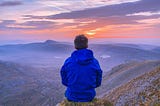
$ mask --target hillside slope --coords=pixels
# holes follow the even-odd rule
[[[37,68],[26,66],[21,65],[16,63],[3,61],[0,61],[0,106],[49,106],[54,106],[57,102],[61,101],[63,96],[62,91],[65,89],[60,84],[60,80],[56,80],[58,75],[54,75],[54,74],[58,74],[53,71],[55,70],[50,70],[50,72]]]
[[[142,106],[159,106],[160,104],[160,72],[160,68],[158,65],[158,67],[149,72],[146,73],[133,79],[125,84],[121,85],[121,86],[116,88],[112,90],[106,95],[105,94],[104,98],[111,101],[116,106],[129,106],[127,105],[137,106],[141,105]]]
[[[131,80],[137,77],[153,70],[158,66],[160,65],[160,61],[146,61],[140,62],[134,61],[132,62],[131,62],[124,64],[119,65],[113,68],[108,72],[104,75],[101,87],[98,88],[97,91],[98,96],[101,96],[106,94],[111,90],[126,83]]]

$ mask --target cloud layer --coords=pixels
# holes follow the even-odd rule
[[[4,1],[0,2],[0,7],[5,8],[2,10],[1,8],[2,17],[0,17],[0,38],[3,32],[3,38],[5,34],[10,35],[13,33],[9,34],[10,31],[17,33],[17,35],[26,35],[35,36],[32,38],[42,39],[46,39],[51,38],[60,39],[71,38],[76,34],[83,33],[87,35],[92,38],[129,38],[160,38],[159,26],[160,24],[160,5],[159,7],[160,1],[158,0],[79,0],[75,1],[71,0],[41,0],[35,1],[29,0],[19,1]],[[60,35],[58,36],[52,36],[54,35]],[[11,7],[14,6],[14,8]]]

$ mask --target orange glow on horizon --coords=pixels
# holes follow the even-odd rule
[[[100,38],[158,38],[159,40],[160,36],[154,36],[158,33],[154,33],[158,31],[157,29],[151,27],[150,24],[129,24],[111,25],[106,25],[105,27],[103,23],[96,23],[96,26],[94,22],[93,25],[83,26],[75,25],[71,25],[61,26],[54,29],[55,28],[43,29],[30,29],[16,30],[12,29],[7,31],[0,31],[1,36],[5,36],[14,35],[14,31],[15,32],[17,33],[15,34],[24,35],[24,38],[28,37],[26,36],[30,36],[30,39],[50,39],[71,39],[75,37],[76,35],[81,34],[85,34],[87,37],[92,39],[93,38],[97,39]],[[23,36],[18,37],[21,38],[23,38]]]

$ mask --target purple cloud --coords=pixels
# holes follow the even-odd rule
[[[12,24],[16,22],[15,20],[2,20],[2,22],[0,24],[0,30],[2,30],[3,28],[3,30],[7,29],[7,25]]]
[[[153,12],[155,11],[159,11],[160,9],[160,5],[159,7],[160,1],[160,0],[141,0],[143,1],[139,1],[132,3],[127,3],[112,5],[106,6],[95,8],[88,9],[84,10],[68,12],[69,13],[64,13],[53,15],[51,15],[43,18],[52,19],[71,19],[86,18],[101,17],[118,16],[123,16],[129,14],[140,12],[153,11]],[[40,18],[42,18],[41,16]]]
[[[27,21],[23,23],[16,23],[16,21],[14,20],[2,20],[0,24],[0,30],[14,29],[17,30],[26,29],[24,30],[37,29],[45,29],[52,28],[56,28],[56,23],[55,22],[47,21]]]
[[[13,6],[22,5],[23,3],[19,1],[5,1],[0,3],[0,7],[11,6]]]
[[[18,25],[34,26],[35,28],[36,29],[44,29],[51,28],[55,28],[55,23],[50,21],[28,21],[26,22]]]

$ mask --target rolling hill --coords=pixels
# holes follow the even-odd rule
[[[62,100],[63,96],[64,87],[58,83],[60,83],[60,81],[59,80],[55,80],[58,76],[53,70],[49,70],[50,72],[40,69],[31,67],[29,66],[24,66],[16,63],[3,61],[0,61],[0,106],[43,106],[52,105],[54,106],[57,102]]]
[[[160,104],[159,98],[160,92],[160,63],[159,66],[158,66],[152,70],[141,75],[118,87],[112,90],[106,95],[105,94],[104,98],[111,101],[114,105],[115,106],[133,105],[133,106],[137,105],[148,106],[159,106]]]
[[[44,42],[32,43],[26,44],[8,45],[0,46],[0,60],[17,62],[26,64],[33,65],[33,66],[38,65],[40,66],[47,63],[47,65],[54,62],[55,66],[60,66],[58,65],[63,64],[63,62],[66,58],[70,56],[71,53],[75,50],[72,44],[63,42],[59,42],[51,40],[48,40]],[[116,66],[122,63],[126,63],[130,61],[135,61],[154,60],[160,60],[160,52],[155,52],[155,51],[151,49],[147,50],[143,48],[144,46],[145,45],[125,44],[90,44],[89,47],[89,49],[93,50],[95,56],[99,61],[103,70],[106,71],[108,71],[115,66]],[[156,49],[154,46],[150,46],[151,48],[155,48]]]
[[[60,53],[62,52],[63,54],[63,51],[67,52],[71,50],[72,49],[73,49],[71,45],[70,44],[62,43],[64,42],[59,42],[52,40],[47,40],[44,42],[38,42],[34,43],[22,44],[8,45],[0,46],[0,50],[2,51],[14,53],[21,52],[49,52],[56,53],[56,52]]]
[[[106,93],[115,88],[124,84],[125,83],[126,83],[131,80],[137,77],[153,70],[157,67],[160,66],[160,61],[145,61],[141,62],[133,61],[135,62],[130,62],[125,64],[121,64],[113,68],[103,76],[102,86],[101,87],[97,89],[99,95],[100,94],[102,96],[101,94],[105,95]]]

